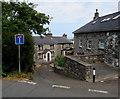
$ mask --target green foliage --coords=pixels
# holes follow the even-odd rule
[[[7,73],[3,73],[3,77],[7,79],[7,78],[10,79],[14,79],[18,78],[22,79],[26,78],[24,79],[31,79],[31,77],[29,77],[33,74],[30,72],[25,73],[27,72],[18,73],[17,71],[16,71],[12,71],[14,72]]]
[[[2,2],[2,53],[2,65],[3,73],[8,73],[13,71],[17,71],[18,69],[18,45],[15,45],[15,34],[21,33],[19,34],[24,34],[25,38],[25,44],[21,45],[21,66],[22,72],[25,71],[31,71],[32,69],[33,64],[34,46],[33,40],[31,35],[31,31],[32,31],[37,34],[42,35],[40,34],[45,34],[45,31],[48,29],[43,27],[45,24],[49,24],[49,19],[50,17],[45,15],[44,13],[39,13],[35,10],[33,9],[37,6],[32,3],[27,4],[25,3],[6,2]]]
[[[3,39],[2,50],[3,48],[2,53],[3,51],[2,55],[3,53],[2,58],[2,64],[3,72],[9,72],[13,71],[18,70],[18,45],[15,45],[15,38],[14,40],[15,33],[11,32],[13,33],[3,33]],[[31,70],[33,63],[34,47],[33,39],[32,38],[29,34],[23,33],[21,34],[24,34],[25,38],[25,44],[19,46],[21,46],[20,53],[21,51],[21,67],[22,71],[31,71]]]
[[[10,31],[18,33],[21,32],[26,31],[28,34],[28,32],[30,33],[32,31],[37,34],[45,34],[45,31],[49,28],[46,28],[42,27],[46,24],[49,24],[50,22],[50,16],[48,15],[43,14],[45,13],[39,13],[35,10],[33,9],[37,6],[35,4],[31,3],[27,4],[25,3],[21,3],[9,2],[11,3],[2,2],[2,13],[3,33],[6,32]]]
[[[58,56],[55,58],[55,62],[56,62],[58,66],[63,67],[64,67],[65,63],[65,57],[63,56]]]

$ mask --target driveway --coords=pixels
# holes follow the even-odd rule
[[[95,67],[96,73],[95,72],[96,76],[96,81],[106,80],[111,79],[118,78],[118,69],[114,68],[109,66],[104,63],[95,63],[97,64],[93,64],[92,67]]]

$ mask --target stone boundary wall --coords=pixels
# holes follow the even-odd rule
[[[73,56],[66,56],[65,59],[65,67],[63,68],[64,67],[60,67],[55,64],[54,67],[54,72],[65,75],[69,77],[76,78],[76,79],[89,81],[91,78],[91,71],[92,67],[91,64],[89,64],[85,62],[81,61]]]

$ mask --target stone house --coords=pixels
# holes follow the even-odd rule
[[[104,62],[109,65],[111,66],[118,67],[119,65],[119,53],[118,42],[120,39],[120,28],[118,20],[120,20],[120,11],[110,14],[100,17],[99,16],[98,10],[96,8],[96,12],[94,17],[92,21],[81,27],[73,32],[74,34],[74,55],[79,57],[82,60],[91,63],[100,62]]]
[[[49,30],[49,33],[45,35],[47,36],[42,38],[39,36],[34,36],[33,38],[35,45],[34,44],[35,49],[35,53],[34,58],[35,62],[41,62],[39,63],[44,62],[48,62],[53,61],[54,58],[58,55],[66,55],[66,54],[68,51],[73,49],[73,44],[68,38],[67,40],[67,35],[65,34],[64,33],[62,37],[60,37],[52,36],[52,34]]]

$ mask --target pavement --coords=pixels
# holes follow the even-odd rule
[[[96,81],[95,79],[96,82],[101,81],[114,79],[118,79],[118,69],[117,69],[113,67],[111,67],[107,65],[104,63],[95,63],[97,64],[92,64],[92,69],[94,66],[95,70],[95,77]],[[92,73],[91,71],[91,75],[94,75]]]

